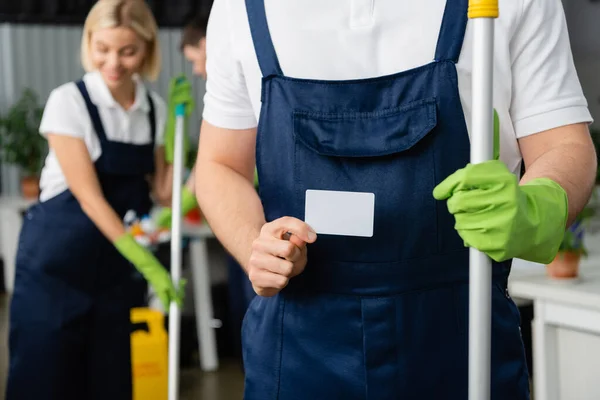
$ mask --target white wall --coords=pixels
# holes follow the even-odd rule
[[[600,2],[591,0],[563,0],[573,51],[576,54],[594,55],[600,59]]]
[[[0,113],[5,112],[16,100],[24,88],[30,88],[36,91],[40,97],[40,101],[44,102],[52,89],[66,82],[79,79],[84,72],[79,61],[79,48],[82,29],[78,27],[60,27],[25,25],[0,24]],[[183,72],[191,79],[192,75],[191,65],[187,63],[179,51],[180,29],[163,29],[160,33],[160,37],[163,66],[159,79],[150,86],[166,98],[170,78]],[[198,136],[204,91],[204,82],[200,79],[193,79],[197,108],[197,112],[191,119],[189,135],[194,138]],[[7,194],[17,194],[19,190],[18,176],[14,168],[2,166],[2,193]]]

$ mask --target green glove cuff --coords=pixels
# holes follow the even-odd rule
[[[189,167],[189,150],[191,145],[188,135],[188,118],[194,110],[195,105],[192,94],[192,85],[183,74],[171,79],[169,84],[168,107],[167,119],[165,129],[165,160],[168,164],[172,164],[174,157],[175,123],[176,119],[175,110],[178,104],[184,104],[185,108],[184,127],[184,141],[183,145],[184,165]]]
[[[185,104],[185,115],[188,116],[193,112],[195,105],[192,92],[192,84],[190,83],[185,75],[181,75],[172,78],[169,83],[169,90],[168,99],[169,111],[174,114],[175,108],[178,104]]]
[[[176,118],[174,114],[169,114],[166,121],[165,130],[165,137],[164,141],[165,147],[165,161],[169,164],[173,164],[174,160],[175,142],[175,124]],[[186,117],[184,120],[184,136],[183,147],[184,165],[189,168],[189,161],[188,163],[189,154],[189,150],[191,145],[189,136],[187,135],[188,129],[187,131],[188,122]]]
[[[526,197],[527,206],[522,209],[528,214],[516,221],[527,221],[525,229],[531,233],[523,238],[529,237],[528,243],[524,243],[524,250],[516,256],[525,260],[547,264],[551,262],[557,254],[565,232],[568,215],[568,198],[565,190],[556,182],[548,178],[536,178],[520,186],[522,192]]]
[[[195,196],[185,185],[182,189],[182,216],[184,216],[193,209],[197,207],[197,201]],[[167,207],[162,209],[157,219],[157,225],[164,228],[171,228],[172,208]]]
[[[195,195],[189,190],[187,186],[183,186],[182,191],[182,215],[185,215],[192,210],[198,206],[197,200]]]
[[[139,272],[146,277],[148,270],[158,266],[162,268],[160,262],[156,259],[152,253],[138,243],[131,234],[124,234],[117,239],[113,244],[120,253],[137,268]]]
[[[185,281],[180,281],[179,289],[177,291],[174,287],[169,274],[152,253],[137,243],[131,234],[125,234],[115,240],[114,245],[121,254],[134,265],[137,269],[152,286],[167,313],[171,302],[175,301],[180,308],[182,306],[184,293],[183,288]]]

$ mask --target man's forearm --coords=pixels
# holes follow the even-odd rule
[[[533,179],[544,177],[554,180],[566,191],[568,199],[568,213],[567,226],[571,225],[577,216],[589,201],[594,185],[596,175],[597,161],[594,147],[576,143],[569,143],[546,152],[531,164],[522,178],[521,183],[525,183]]]
[[[242,267],[246,270],[248,262],[252,249],[252,242],[259,236],[261,228],[265,223],[263,208],[252,182],[230,168],[214,162],[207,161],[198,164],[195,169],[196,183],[196,194],[200,208],[216,236],[227,250],[235,257]]]

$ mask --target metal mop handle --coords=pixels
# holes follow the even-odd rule
[[[493,60],[494,38],[494,20],[499,15],[498,0],[469,0],[468,18],[473,20],[473,64],[472,83],[473,93],[472,106],[471,163],[474,164],[493,159]],[[491,356],[491,289],[492,267],[491,260],[483,253],[471,247],[470,252],[469,320],[469,400],[490,400]]]
[[[174,157],[173,164],[172,221],[171,225],[172,229],[171,248],[171,275],[174,287],[178,290],[181,277],[182,262],[181,257],[182,230],[181,225],[182,220],[181,211],[182,207],[181,200],[182,179],[183,171],[183,153],[184,129],[185,107],[182,103],[176,106],[175,115],[176,115]],[[180,310],[175,302],[171,302],[169,314],[169,365],[168,363],[169,400],[177,400],[179,397],[179,354],[180,320]]]

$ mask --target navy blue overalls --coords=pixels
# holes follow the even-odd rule
[[[137,291],[134,268],[101,233],[87,216],[69,189],[57,196],[37,204],[27,211],[20,236],[16,264],[15,287],[11,305],[10,324],[10,366],[6,400],[40,399],[81,400],[132,400],[132,388],[130,349],[130,309],[133,305],[132,291]],[[136,145],[107,140],[97,109],[91,100],[82,80],[77,85],[86,103],[88,111],[102,149],[101,157],[95,162],[95,168],[105,197],[121,218],[129,210],[135,210],[139,216],[145,214],[151,209],[150,191],[147,175],[154,171],[154,138],[156,130],[154,105],[148,95],[152,144]]]
[[[263,0],[246,0],[250,28],[262,75],[262,102],[257,137],[257,161],[261,195],[267,222],[287,215],[304,220],[305,191],[309,189],[375,193],[374,235],[370,238],[321,235],[309,246],[307,269],[275,297],[253,299],[242,326],[246,377],[245,400],[392,400],[439,400],[468,399],[468,279],[469,253],[453,226],[454,221],[444,202],[436,202],[431,194],[436,185],[469,162],[470,143],[458,89],[456,68],[467,26],[467,0],[448,0],[433,62],[427,65],[389,76],[347,81],[324,81],[284,77],[268,29]],[[529,398],[528,381],[518,310],[506,293],[510,261],[493,265],[492,400],[524,400]]]

